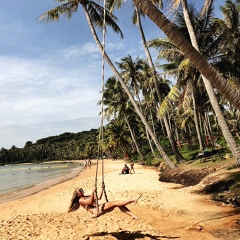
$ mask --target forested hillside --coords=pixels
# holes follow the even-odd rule
[[[91,129],[90,131],[86,131],[75,133],[71,133],[67,132],[56,136],[52,136],[45,138],[40,139],[35,142],[28,141],[23,148],[18,148],[15,146],[13,146],[9,149],[2,148],[0,151],[0,163],[3,164],[21,163],[28,162],[36,162],[50,160],[59,160],[82,159],[87,158],[92,156],[97,155],[98,143],[98,129]]]

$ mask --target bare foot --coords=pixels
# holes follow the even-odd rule
[[[135,200],[134,199],[134,203],[137,203],[139,199],[142,195],[141,193],[138,198]]]

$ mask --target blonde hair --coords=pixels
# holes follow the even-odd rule
[[[80,198],[78,195],[79,188],[78,188],[74,190],[73,195],[71,200],[70,205],[68,209],[68,212],[72,212],[78,210],[80,206],[79,200]]]

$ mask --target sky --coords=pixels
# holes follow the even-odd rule
[[[101,99],[102,71],[102,56],[92,36],[83,11],[80,6],[78,12],[74,14],[70,20],[63,17],[57,22],[42,22],[38,20],[39,16],[52,8],[57,7],[58,3],[52,0],[1,0],[0,17],[0,146],[8,149],[14,146],[22,148],[27,141],[35,142],[39,139],[57,135],[67,132],[75,133],[100,127],[100,115],[101,107],[96,103]],[[132,24],[131,19],[133,10],[131,1],[128,0],[120,11],[114,13],[119,19],[118,23],[124,35],[124,40],[109,29],[106,38],[106,51],[113,63],[118,62],[129,54],[134,58],[145,58],[145,53],[142,44],[138,28]],[[143,23],[147,40],[164,36],[162,32],[146,17]],[[106,64],[104,74],[105,80],[114,75]],[[223,0],[216,0],[218,5]]]

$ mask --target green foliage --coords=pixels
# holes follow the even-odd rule
[[[151,166],[152,166],[152,160],[154,159],[150,158],[146,158],[146,162],[145,160],[146,165]]]
[[[163,146],[164,151],[169,155],[173,154],[172,153],[172,150],[171,145],[168,139],[163,139],[160,141],[162,148]]]
[[[136,153],[132,154],[131,155],[131,159],[133,162],[137,162],[139,158],[139,155]]]
[[[9,150],[2,148],[0,151],[0,163],[3,164],[24,163],[27,162],[40,162],[50,160],[65,160],[80,159],[89,158],[92,156],[97,156],[98,138],[98,129],[92,129],[89,131],[85,131],[77,133],[71,133],[67,132],[56,136],[52,136],[37,140],[34,144],[28,140],[23,148],[18,148],[14,146]]]
[[[216,142],[224,148],[228,147],[227,146],[227,143],[225,139],[223,138],[219,139],[216,141]]]

